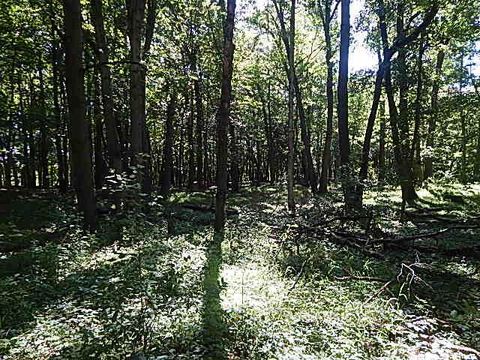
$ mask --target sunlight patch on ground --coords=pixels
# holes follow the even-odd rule
[[[270,306],[274,306],[284,298],[288,290],[287,285],[282,279],[275,277],[272,271],[255,263],[248,263],[241,266],[235,265],[229,265],[224,267],[222,271],[221,276],[227,287],[223,294],[222,302],[225,310],[241,310],[244,308],[254,308],[258,310],[266,310]]]

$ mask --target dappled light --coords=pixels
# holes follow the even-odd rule
[[[480,360],[480,0],[54,0],[0,0],[0,360],[334,360]]]

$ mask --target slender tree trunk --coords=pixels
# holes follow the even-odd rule
[[[109,51],[106,40],[102,0],[90,0],[90,13],[95,32],[95,43],[96,47],[95,52],[96,59],[100,69],[101,85],[103,111],[106,134],[106,146],[108,157],[109,167],[114,170],[117,174],[122,172],[122,165],[120,143],[114,111],[114,106],[111,79],[111,73],[109,63]]]
[[[281,29],[281,35],[285,48],[287,56],[287,63],[285,66],[288,77],[288,126],[287,141],[288,147],[287,170],[287,205],[288,209],[293,216],[295,213],[294,185],[295,146],[295,108],[294,104],[295,90],[294,84],[295,72],[294,68],[295,64],[295,59],[294,55],[295,49],[295,18],[296,0],[291,0],[290,13],[290,27],[288,33],[286,29],[284,17],[283,4],[277,0],[274,0],[274,4]]]
[[[204,188],[211,184],[213,180],[213,176],[210,167],[210,163],[213,163],[208,159],[212,155],[210,149],[210,144],[208,140],[209,136],[209,126],[208,121],[203,121],[204,125],[203,132],[203,164]],[[228,128],[227,131],[228,133]]]
[[[206,174],[204,174],[203,154],[204,148],[204,141],[203,134],[204,126],[203,103],[201,85],[200,79],[195,79],[194,82],[195,106],[196,106],[196,166],[197,172],[196,176],[197,180],[197,183],[200,188],[204,188],[204,182]],[[197,67],[196,60],[195,61],[195,67]]]
[[[465,82],[463,74],[464,68],[464,55],[465,54],[461,53],[460,58],[460,67],[459,90],[459,94],[458,92],[460,107],[460,113],[461,135],[461,153],[460,176],[460,180],[464,185],[467,181],[467,128],[464,105],[464,82]]]
[[[240,177],[238,152],[237,143],[237,136],[235,126],[231,120],[229,125],[230,139],[230,164],[231,168],[230,175],[231,173],[232,192],[239,192],[240,188]]]
[[[145,181],[149,179],[149,162],[147,158],[149,154],[145,152],[146,146],[145,142],[146,138],[145,107],[145,65],[141,63],[142,59],[142,34],[144,30],[145,4],[145,0],[128,0],[128,32],[130,43],[130,59],[131,63],[130,94],[131,130],[130,129],[131,145],[131,164],[140,167],[139,176],[139,181],[145,191],[146,184]]]
[[[295,36],[295,18],[296,0],[291,0],[290,23],[289,41],[286,43],[290,45],[290,50],[288,54],[288,98],[288,153],[287,176],[287,201],[288,209],[293,216],[295,213],[294,184],[294,173],[295,151],[294,145],[295,137],[295,126],[294,119],[295,115],[294,98],[295,94],[294,83],[294,72],[295,56],[294,58],[295,48],[294,42]]]
[[[49,151],[48,146],[48,134],[46,106],[45,90],[45,86],[42,65],[39,65],[38,70],[39,79],[40,109],[40,130],[39,165],[40,173],[41,187],[45,188],[49,188],[49,177],[48,154]]]
[[[420,132],[422,124],[422,104],[423,82],[423,56],[425,49],[425,39],[423,35],[420,42],[416,65],[417,69],[417,83],[415,105],[415,113],[413,137],[412,141],[412,145],[410,151],[410,161],[412,169],[413,169],[414,179],[419,179],[420,181],[424,178],[421,175],[420,150],[420,144],[421,140],[420,136]]]
[[[313,192],[317,192],[317,180],[313,163],[313,158],[311,152],[311,144],[306,116],[304,108],[302,95],[295,67],[294,59],[295,45],[295,12],[296,6],[295,2],[291,2],[290,23],[290,28],[287,32],[284,16],[283,5],[276,0],[274,2],[280,26],[281,36],[285,49],[287,59],[287,63],[285,67],[289,81],[289,87],[293,87],[294,95],[296,99],[296,108],[298,111],[298,115],[300,122],[300,134],[303,147],[302,161],[305,177]],[[295,118],[295,109],[293,115]],[[295,153],[295,149],[292,151]]]
[[[22,186],[27,188],[31,187],[30,181],[31,177],[31,172],[29,160],[28,145],[27,117],[25,113],[24,94],[22,90],[23,85],[22,80],[19,75],[18,83],[19,109],[19,115],[21,122],[21,128],[23,152],[23,162],[22,181]]]
[[[57,177],[59,189],[61,193],[67,192],[67,179],[66,179],[64,155],[62,151],[62,137],[63,133],[62,112],[60,104],[60,97],[59,80],[60,76],[59,71],[60,56],[59,42],[56,34],[55,15],[55,11],[53,7],[53,1],[49,3],[50,9],[50,14],[52,46],[51,54],[52,68],[52,92],[54,108],[54,114],[56,127],[56,131],[54,139],[56,153],[57,167]],[[29,174],[27,178],[31,178]]]
[[[355,199],[354,185],[352,176],[352,172],[350,168],[350,142],[349,138],[348,109],[348,82],[349,60],[350,36],[350,0],[341,0],[341,18],[340,41],[340,58],[337,97],[338,95],[338,125],[339,147],[341,172],[345,204],[347,209],[355,207],[358,205]]]
[[[30,177],[29,182],[34,189],[37,185],[36,166],[36,148],[34,132],[35,134],[36,130],[34,127],[34,116],[29,114],[28,119],[28,140],[29,156],[28,160],[29,164],[31,179]],[[36,107],[35,102],[33,78],[29,77],[29,83],[28,87],[29,91],[29,104],[28,102],[29,109]]]
[[[173,124],[175,115],[177,98],[176,90],[172,88],[169,103],[168,101],[167,109],[165,127],[165,139],[163,152],[162,173],[160,187],[160,193],[165,196],[169,194],[171,186],[172,175],[173,165],[173,154],[174,132],[174,128]]]
[[[231,104],[231,100],[234,46],[233,41],[234,29],[235,9],[236,5],[235,0],[227,0],[227,13],[224,28],[223,65],[220,104],[217,114],[216,120],[217,124],[217,160],[216,183],[217,188],[216,199],[215,226],[215,232],[220,233],[224,233],[225,223],[225,209],[227,190],[227,181],[228,141],[227,136]]]
[[[480,122],[478,122],[477,132],[476,147],[475,160],[474,167],[474,171],[473,175],[475,180],[478,181],[480,180]],[[472,84],[474,88],[476,96],[477,96],[477,100],[480,100],[480,93],[479,91],[477,82],[473,79],[472,80]]]
[[[194,108],[193,97],[189,88],[186,92],[186,97],[188,100],[190,111],[188,119],[187,130],[188,154],[188,189],[192,191],[195,178],[195,148],[193,135],[194,119]]]
[[[263,117],[265,137],[267,141],[267,160],[266,169],[268,181],[272,184],[275,180],[274,161],[273,136],[273,132],[271,120],[270,107],[270,82],[267,85],[267,93],[266,100],[264,95],[260,86],[257,87],[257,91],[259,95],[261,101],[262,109],[262,117]]]
[[[90,139],[88,135],[88,125],[85,116],[85,105],[84,72],[82,62],[82,25],[80,0],[63,0],[65,37],[64,38],[66,79],[67,83],[67,91],[70,125],[70,141],[72,152],[72,162],[76,189],[79,208],[84,214],[87,226],[91,230],[96,229],[96,204],[94,195],[94,191],[92,171],[92,163],[89,152]]]
[[[305,176],[312,191],[312,193],[316,193],[318,191],[317,184],[317,177],[315,172],[311,150],[311,143],[307,120],[303,103],[303,99],[296,72],[294,67],[294,78],[293,76],[295,93],[297,102],[296,103],[298,112],[298,116],[300,121],[300,129],[305,165]]]
[[[63,113],[62,119],[61,130],[62,138],[61,136],[63,158],[64,162],[64,177],[66,189],[68,189],[69,184],[71,184],[71,180],[70,182],[72,172],[70,164],[71,154],[70,155],[69,132],[69,125],[67,119],[69,118]],[[62,105],[64,109],[68,108],[68,104],[66,92],[66,84],[65,76],[59,78],[60,82],[60,98]]]
[[[402,192],[402,199],[407,202],[412,202],[418,198],[412,180],[411,182],[412,177],[410,164],[406,161],[409,157],[404,155],[404,147],[402,146],[401,139],[399,132],[398,117],[398,112],[394,97],[390,65],[386,70],[385,79],[386,91],[389,105],[390,119],[390,124],[392,131],[393,148]]]
[[[384,100],[381,100],[380,103],[379,115],[380,119],[380,123],[379,146],[379,150],[378,173],[378,183],[382,185],[385,181],[385,169],[386,171],[385,162],[385,153],[386,133],[385,110],[385,105]]]
[[[103,126],[101,109],[100,102],[100,88],[96,72],[93,79],[94,83],[93,105],[94,141],[94,156],[95,164],[94,171],[95,186],[97,190],[102,188],[105,183],[105,178],[108,172],[107,165],[104,158],[103,143]]]
[[[331,21],[331,0],[325,0],[325,9],[322,11],[320,7],[322,21],[323,25],[325,41],[325,59],[327,66],[327,80],[326,84],[327,106],[327,114],[326,129],[323,153],[322,160],[319,190],[320,193],[327,193],[328,189],[329,170],[331,161],[331,151],[333,132],[334,100],[334,71],[332,58],[333,56],[331,40],[331,33],[330,29]]]
[[[434,168],[433,163],[434,157],[432,153],[434,148],[435,141],[435,135],[436,125],[438,114],[438,94],[440,89],[441,77],[442,70],[445,57],[445,52],[442,48],[437,54],[434,78],[432,88],[430,111],[430,114],[428,124],[428,131],[426,145],[428,150],[428,154],[425,159],[425,163],[424,178],[425,180],[433,176],[433,170]]]

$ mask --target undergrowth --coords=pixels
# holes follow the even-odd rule
[[[285,193],[277,188],[266,186],[260,189],[248,189],[229,198],[230,207],[235,210],[229,218],[224,239],[215,240],[212,231],[211,193],[175,193],[169,200],[153,206],[148,212],[104,218],[96,235],[84,235],[69,199],[59,199],[47,194],[35,197],[18,197],[13,203],[9,217],[2,220],[0,230],[4,238],[28,244],[22,250],[2,254],[0,260],[0,354],[5,359],[113,359],[143,356],[148,359],[403,359],[437,354],[438,358],[463,359],[476,354],[466,350],[480,347],[478,258],[467,256],[451,256],[398,249],[383,249],[384,259],[373,258],[358,250],[299,233],[301,226],[335,215],[340,209],[339,193],[313,199],[299,187],[296,194],[301,205],[298,217],[292,220],[284,210]],[[423,208],[438,209],[439,216],[471,217],[479,213],[480,189],[473,187],[444,187],[432,184],[421,193]],[[396,189],[367,193],[367,205],[379,228],[399,236],[438,228],[443,224],[420,224],[413,219],[402,219]],[[477,230],[463,230],[441,237],[439,246],[449,249],[476,242]],[[202,205],[205,212],[184,208],[185,204]],[[354,230],[360,225],[346,222],[342,225]],[[403,266],[416,263],[414,274]]]

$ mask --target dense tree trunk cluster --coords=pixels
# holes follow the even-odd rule
[[[290,0],[276,0],[257,9],[235,24],[235,1],[205,3],[193,1],[161,3],[156,0],[101,1],[63,0],[63,5],[49,0],[42,8],[26,0],[19,1],[43,15],[36,21],[25,19],[13,0],[4,0],[0,13],[2,38],[6,51],[0,55],[0,187],[56,188],[65,193],[72,185],[89,228],[95,229],[96,191],[110,190],[116,208],[122,207],[122,191],[128,188],[147,195],[157,189],[166,199],[173,188],[200,192],[216,185],[217,196],[216,230],[224,229],[227,191],[239,192],[243,187],[286,182],[289,213],[295,214],[295,184],[308,187],[312,193],[325,194],[337,184],[342,188],[346,210],[361,210],[365,191],[374,183],[400,186],[404,203],[417,200],[416,186],[432,178],[450,176],[464,183],[480,179],[480,129],[478,125],[478,81],[470,63],[474,62],[474,42],[478,37],[478,27],[473,26],[478,12],[476,2],[457,9],[455,4],[443,5],[436,2],[419,6],[408,0],[367,2],[362,14],[372,47],[378,54],[377,72],[353,71],[357,60],[351,58],[352,18],[349,0],[321,0],[306,4]],[[240,38],[234,63],[233,27]],[[452,18],[463,19],[458,28],[451,27]]]

